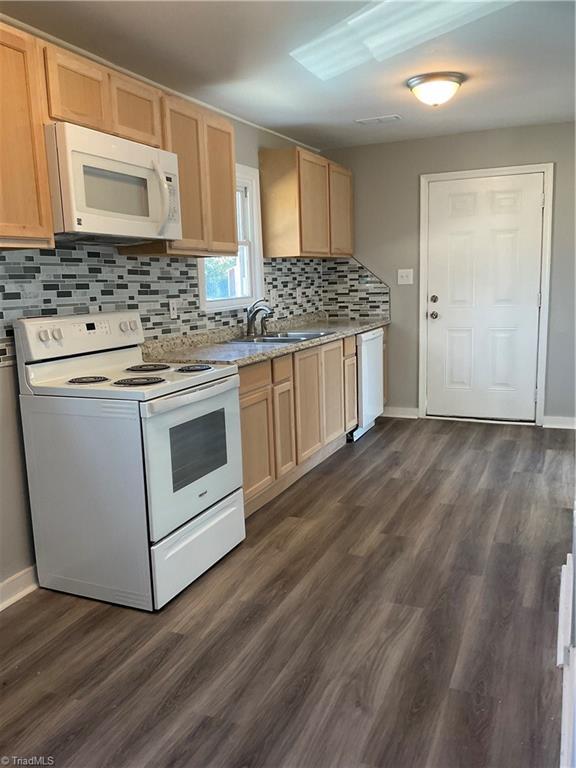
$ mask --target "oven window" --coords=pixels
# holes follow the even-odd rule
[[[89,166],[84,164],[83,171],[86,207],[120,214],[149,217],[148,186],[146,178]]]
[[[223,466],[227,463],[225,411],[223,408],[169,429],[171,454],[173,491],[176,492]]]

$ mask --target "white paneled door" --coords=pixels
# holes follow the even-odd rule
[[[436,181],[429,183],[427,322],[427,413],[431,415],[535,421],[536,387],[541,268],[544,173],[523,174]]]

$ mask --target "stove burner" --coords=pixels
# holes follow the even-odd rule
[[[68,381],[69,384],[77,384],[84,385],[95,384],[104,382],[110,380],[106,377],[102,376],[83,376],[79,377],[73,378]]]
[[[171,367],[169,365],[160,363],[144,363],[128,367],[130,368],[125,369],[130,372],[153,372],[158,371],[167,370]]]
[[[179,367],[176,372],[189,373],[206,371],[212,369],[212,366],[207,364],[192,364]]]
[[[134,377],[122,379],[115,381],[114,384],[118,386],[131,387],[143,386],[147,386],[161,383],[165,381],[164,379],[160,377],[150,376],[146,377],[142,376],[143,377]]]

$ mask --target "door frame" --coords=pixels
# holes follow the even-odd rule
[[[428,281],[428,256],[429,200],[430,184],[437,181],[455,180],[497,176],[544,173],[544,192],[540,286],[540,311],[537,342],[536,409],[535,424],[542,426],[544,415],[548,333],[553,200],[554,163],[534,164],[426,174],[420,175],[420,228],[419,261],[419,392],[418,417],[427,417],[427,363],[428,341],[427,329]]]

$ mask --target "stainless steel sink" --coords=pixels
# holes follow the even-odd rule
[[[326,331],[320,332],[300,332],[294,331],[292,332],[286,332],[270,333],[261,336],[236,338],[228,340],[227,343],[273,343],[292,344],[319,338],[331,335],[335,332]]]

